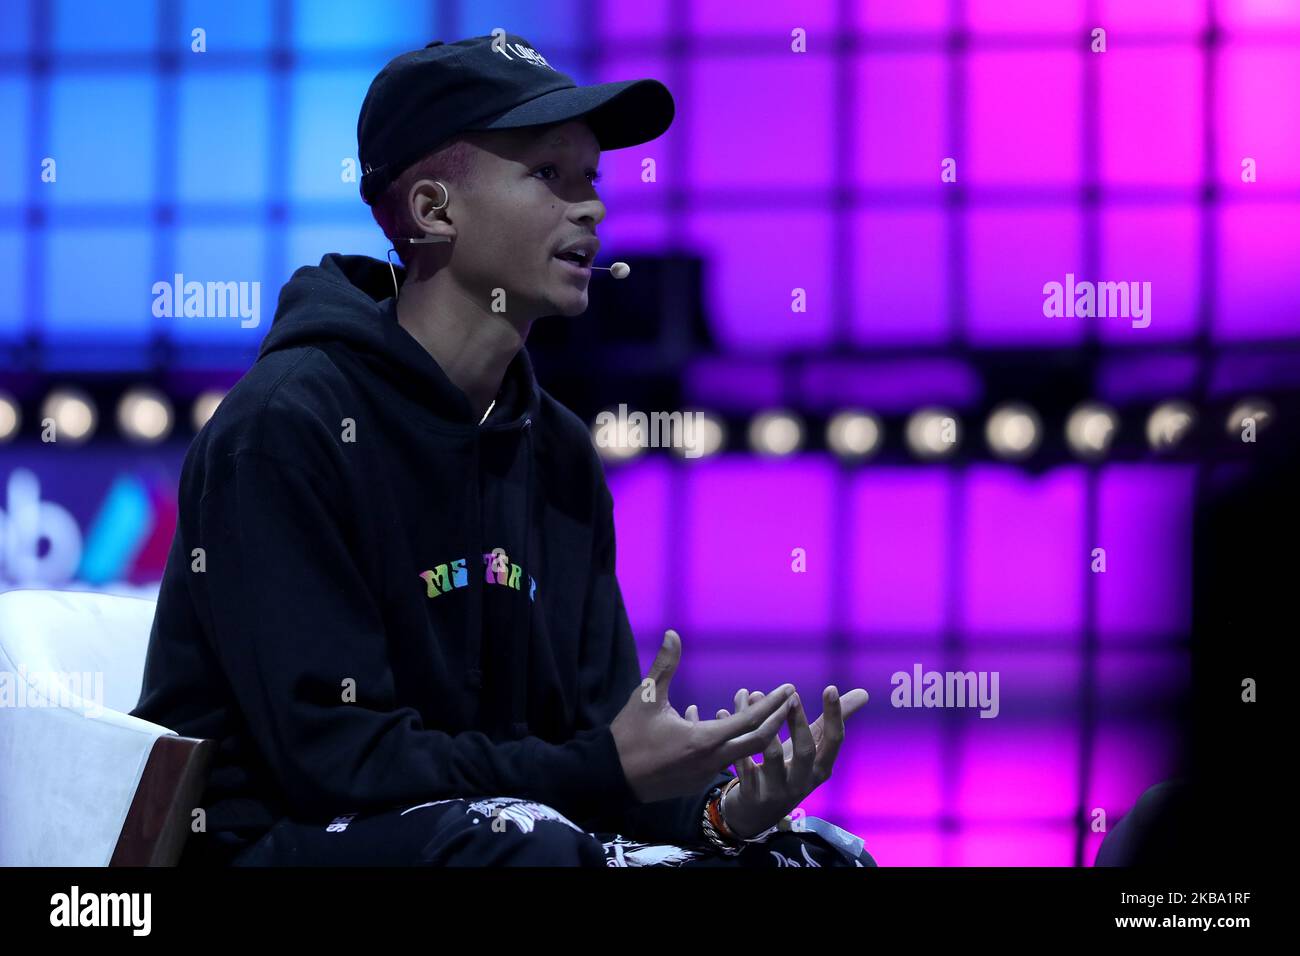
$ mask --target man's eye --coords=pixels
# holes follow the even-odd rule
[[[594,184],[601,182],[603,175],[598,171],[589,171],[588,176],[589,180]],[[539,173],[549,170],[554,172],[557,168],[552,164],[548,164],[535,171]],[[542,177],[549,180],[552,177]]]

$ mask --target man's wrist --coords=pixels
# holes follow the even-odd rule
[[[772,833],[781,829],[781,824],[789,819],[788,815],[776,824],[751,835],[748,828],[741,830],[737,828],[734,822],[735,814],[734,800],[730,818],[728,817],[725,805],[727,795],[734,789],[734,785],[726,788],[719,800],[719,815],[730,837],[743,843],[760,842]]]
[[[735,785],[729,785],[723,791],[719,799],[719,815],[725,827],[726,835],[737,841],[743,841],[747,837],[734,825],[735,813],[734,804],[729,817],[726,805],[728,797],[733,790],[737,789]]]
[[[744,841],[735,835],[722,818],[721,808],[725,795],[740,782],[734,778],[726,784],[713,788],[705,802],[701,823],[701,830],[707,843],[717,850],[727,855],[736,855],[744,848]]]

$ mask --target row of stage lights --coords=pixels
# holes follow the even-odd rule
[[[1029,405],[1009,401],[992,409],[985,423],[984,438],[993,456],[1012,462],[1030,458],[1043,442],[1045,432],[1041,418]],[[962,444],[964,424],[955,412],[941,407],[925,407],[914,412],[905,420],[904,435],[909,452],[918,459],[933,461],[952,457]],[[1120,426],[1120,414],[1102,402],[1086,401],[1076,406],[1067,417],[1064,432],[1065,443],[1080,459],[1097,460],[1109,454]],[[864,410],[843,410],[826,423],[825,444],[835,455],[848,460],[868,460],[881,449],[886,431],[879,417]],[[783,457],[801,451],[808,443],[808,429],[801,417],[792,412],[778,410],[759,413],[749,420],[746,431],[747,446],[755,453],[767,457]],[[1198,419],[1191,404],[1172,399],[1154,406],[1145,423],[1146,442],[1156,452],[1172,451],[1184,443]],[[708,412],[699,412],[690,456],[678,441],[670,449],[680,456],[698,458],[720,453],[728,445],[724,421]],[[1229,437],[1238,438],[1249,426],[1262,431],[1276,416],[1274,405],[1262,398],[1244,398],[1233,406],[1224,424]],[[614,442],[598,424],[591,429],[599,452],[607,461],[625,461],[645,452],[647,436],[634,434],[622,421],[616,428]]]
[[[1018,462],[1032,456],[1044,439],[1043,423],[1034,409],[1020,402],[1007,402],[991,410],[983,432],[989,449],[995,457]],[[146,445],[162,442],[174,431],[175,412],[171,401],[157,389],[138,385],[122,395],[116,408],[119,433],[130,442]],[[953,410],[928,406],[911,414],[903,428],[909,452],[921,460],[939,460],[953,455],[962,444],[964,424]],[[98,431],[98,411],[93,398],[76,388],[60,387],[50,391],[41,407],[41,422],[52,421],[56,440],[76,445],[86,442]],[[1071,411],[1065,425],[1065,442],[1082,459],[1097,459],[1108,454],[1119,429],[1120,414],[1104,403],[1086,400]],[[880,417],[864,410],[845,410],[834,415],[826,425],[826,446],[844,459],[868,459],[881,448],[885,432]],[[751,418],[747,430],[748,447],[755,453],[772,458],[798,453],[807,443],[807,426],[795,412],[766,411]],[[1153,451],[1169,451],[1181,445],[1197,421],[1195,410],[1185,402],[1173,400],[1157,404],[1146,418],[1146,440]],[[601,455],[612,462],[630,459],[643,452],[651,435],[631,436],[625,418],[615,428],[614,442],[596,425],[592,436]],[[1257,430],[1266,427],[1276,415],[1273,405],[1263,398],[1244,398],[1233,406],[1225,423],[1227,434],[1237,437],[1252,423]],[[723,421],[709,412],[698,412],[690,457],[704,457],[724,451],[728,439]],[[14,439],[21,425],[20,407],[12,397],[0,391],[0,443]],[[200,430],[219,405],[224,393],[211,389],[199,395],[191,407],[193,430]],[[688,453],[679,440],[669,447],[680,456]]]
[[[157,444],[168,438],[175,426],[175,412],[172,402],[160,390],[138,385],[127,390],[117,402],[117,427],[122,437],[136,444],[147,445]],[[55,443],[80,445],[92,438],[99,429],[99,411],[92,396],[74,387],[58,387],[49,392],[40,408],[40,423],[50,422]],[[20,406],[10,395],[0,392],[0,443],[16,438],[22,424]],[[216,409],[224,395],[222,391],[210,390],[201,394],[193,401],[191,418],[195,431],[200,430]]]

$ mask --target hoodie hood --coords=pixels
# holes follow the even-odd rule
[[[463,546],[470,558],[469,579],[473,594],[466,627],[467,659],[475,663],[466,674],[467,687],[476,694],[484,685],[486,667],[497,673],[495,700],[486,703],[489,710],[510,710],[510,719],[503,732],[514,739],[527,735],[527,677],[532,638],[532,608],[522,613],[514,601],[507,612],[485,592],[485,574],[492,569],[478,565],[477,556],[483,554],[485,526],[501,520],[519,527],[523,542],[523,569],[533,569],[534,454],[532,425],[540,410],[540,391],[527,350],[522,346],[507,368],[497,400],[481,425],[465,393],[449,379],[435,359],[397,320],[394,278],[400,288],[408,272],[402,267],[362,255],[328,253],[318,266],[301,266],[282,289],[273,322],[259,350],[259,359],[278,351],[307,346],[327,351],[344,345],[378,378],[429,410],[431,427],[473,443],[471,472],[465,476],[471,501]],[[523,488],[522,507],[509,488]],[[485,652],[482,640],[485,627],[492,642]]]
[[[258,359],[282,349],[340,343],[362,355],[369,366],[402,391],[415,397],[448,427],[478,428],[478,419],[466,394],[448,378],[436,361],[397,320],[394,277],[400,289],[407,273],[404,268],[367,256],[328,253],[318,265],[298,268],[282,289],[272,324],[259,349]],[[526,348],[522,348],[507,368],[500,393],[488,419],[493,429],[523,428],[525,421],[538,415],[541,394]]]

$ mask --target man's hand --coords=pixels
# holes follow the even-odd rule
[[[787,716],[788,702],[795,688],[785,683],[740,713],[711,721],[686,720],[671,707],[668,697],[669,685],[681,659],[681,639],[674,630],[668,630],[649,674],[610,725],[629,786],[641,802],[651,802],[701,792],[717,774],[731,764],[750,760],[751,756],[763,751],[769,740],[779,739],[779,728]]]
[[[760,766],[748,755],[735,762],[737,775],[741,782],[727,793],[722,810],[726,825],[741,838],[752,838],[776,824],[831,775],[831,770],[844,738],[844,720],[868,701],[866,689],[856,688],[841,700],[833,684],[823,691],[823,712],[810,728],[797,693],[789,706],[790,738],[783,743],[775,733],[763,749],[763,762]],[[764,701],[761,691],[750,694],[742,688],[735,697],[738,717]],[[718,719],[728,719],[728,711],[720,709]],[[694,717],[695,707],[687,708],[688,720]]]

